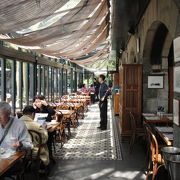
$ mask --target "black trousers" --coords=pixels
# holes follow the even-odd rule
[[[99,102],[100,114],[100,120],[101,118],[100,123],[100,127],[105,128],[107,128],[107,100],[103,100],[105,101],[101,101]]]

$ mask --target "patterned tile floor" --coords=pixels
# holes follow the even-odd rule
[[[114,123],[111,112],[111,106],[109,103],[108,114],[108,127],[106,131],[102,131],[97,129],[99,125],[100,120],[99,113],[99,109],[98,104],[94,104],[90,106],[88,111],[85,115],[85,117],[83,120],[79,120],[79,125],[76,129],[72,130],[72,138],[65,144],[61,150],[59,147],[56,148],[57,150],[54,156],[58,159],[81,159],[102,160],[122,160],[121,154],[121,150],[118,137],[117,135],[117,131],[114,125]]]

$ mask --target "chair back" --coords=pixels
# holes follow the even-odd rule
[[[154,134],[151,129],[147,126],[146,125],[146,129],[149,143],[149,149],[151,153],[152,161],[154,160],[155,157],[155,160],[158,160],[159,150],[158,142]]]
[[[28,130],[33,144],[36,142],[36,148],[38,148],[38,150],[35,158],[36,160],[40,159],[40,155],[42,146],[44,145],[42,142],[42,138],[40,133],[36,131],[32,130]]]
[[[136,133],[136,120],[132,112],[129,113],[130,117],[130,122],[131,126],[132,134]]]
[[[59,116],[58,114],[58,118],[57,121],[60,122],[61,122],[63,118],[63,114],[60,110],[57,112],[61,114]]]

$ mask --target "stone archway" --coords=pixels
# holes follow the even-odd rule
[[[157,111],[157,107],[159,106],[163,106],[168,113],[169,110],[168,104],[169,90],[169,83],[168,62],[168,57],[170,49],[173,39],[170,34],[168,29],[163,23],[159,21],[155,21],[148,30],[146,36],[143,53],[143,112],[152,112]],[[163,74],[164,76],[164,88],[162,89],[148,89],[148,75],[152,75],[150,74]]]

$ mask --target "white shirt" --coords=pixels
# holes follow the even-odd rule
[[[26,127],[23,121],[20,120],[15,117],[14,118],[10,118],[10,119],[7,125],[3,128],[1,124],[0,127],[0,140],[1,140],[3,136],[5,131],[9,125],[11,121],[13,121],[9,130],[0,147],[6,149],[10,148],[10,141],[13,139],[22,143],[23,145],[23,149],[32,149],[33,147],[33,145],[30,136]]]

